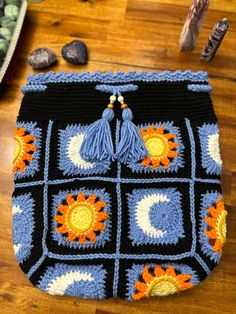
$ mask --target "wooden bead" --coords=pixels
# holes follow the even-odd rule
[[[115,108],[114,107],[112,103],[110,103],[110,105],[109,103],[107,107],[111,109]]]
[[[124,109],[128,107],[128,105],[124,103],[124,104],[121,105],[121,109]]]
[[[120,95],[118,98],[118,101],[122,103],[124,102],[124,97]]]
[[[116,101],[116,96],[115,95],[111,95],[110,98],[110,100],[112,103]]]

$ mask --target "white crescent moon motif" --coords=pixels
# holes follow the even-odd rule
[[[84,160],[81,156],[79,152],[83,141],[84,135],[83,133],[75,135],[71,138],[68,144],[67,151],[69,157],[73,164],[81,169],[90,169],[94,167],[95,165],[95,163],[88,162]]]
[[[46,290],[49,294],[56,295],[64,295],[65,292],[68,287],[72,284],[79,281],[93,281],[94,279],[90,273],[86,273],[78,271],[74,272],[69,272],[59,277],[58,277],[50,282]]]
[[[208,137],[208,151],[212,159],[219,165],[223,164],[222,163],[221,156],[220,156],[219,139],[219,135],[220,134],[216,133],[211,135]]]
[[[160,230],[151,225],[151,222],[149,217],[150,211],[152,206],[157,203],[168,202],[170,201],[165,194],[153,194],[151,195],[145,196],[143,199],[138,202],[137,201],[136,214],[136,218],[138,226],[141,228],[144,233],[151,237],[163,237],[166,233],[166,231]]]

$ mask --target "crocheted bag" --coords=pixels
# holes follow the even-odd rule
[[[50,73],[32,75],[23,89],[24,95],[17,122],[14,163],[15,189],[13,195],[13,239],[16,258],[29,280],[40,289],[51,294],[67,295],[89,298],[100,299],[116,296],[130,300],[136,300],[152,296],[164,296],[188,289],[197,285],[208,276],[219,261],[226,235],[226,211],[222,200],[220,183],[221,161],[219,149],[219,130],[209,94],[208,76],[206,72],[177,71],[172,73],[167,71],[162,73],[153,72],[81,73]]]

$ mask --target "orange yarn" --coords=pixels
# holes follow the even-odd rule
[[[108,204],[101,200],[96,202],[97,195],[93,194],[86,198],[82,191],[77,197],[75,201],[74,197],[69,193],[66,200],[67,205],[59,205],[57,209],[63,215],[56,215],[54,218],[61,226],[54,230],[63,234],[68,233],[68,237],[67,238],[69,242],[75,241],[78,239],[82,246],[86,241],[86,239],[89,239],[91,243],[95,243],[96,239],[96,231],[100,231],[105,229],[106,225],[102,222],[108,218],[108,214],[101,210]]]
[[[224,204],[221,198],[219,198],[215,206],[208,208],[209,216],[205,217],[205,220],[208,225],[208,229],[203,233],[208,236],[213,247],[213,251],[216,253],[222,253],[223,246],[226,240],[226,218],[227,212],[224,207]]]
[[[25,170],[26,164],[33,160],[33,152],[37,149],[35,145],[33,145],[33,141],[37,138],[36,137],[31,135],[26,132],[25,128],[20,128],[15,130],[15,141],[16,139],[14,157],[13,166],[13,170],[11,170],[15,173],[18,169],[22,174]]]
[[[171,264],[165,271],[160,265],[154,266],[153,275],[150,271],[146,265],[143,270],[142,277],[143,281],[136,281],[134,286],[137,292],[132,296],[134,300],[138,300],[144,297],[157,296],[165,296],[179,292],[193,287],[193,284],[188,281],[193,277],[189,274],[180,274],[176,275],[176,272],[173,266]]]
[[[150,156],[143,158],[142,165],[146,167],[151,164],[153,169],[158,168],[161,164],[164,166],[164,170],[168,168],[170,163],[170,158],[177,158],[178,154],[174,149],[178,147],[178,144],[172,140],[177,136],[175,134],[165,133],[165,127],[161,126],[156,129],[150,124],[146,129],[146,130],[141,128],[140,131]]]

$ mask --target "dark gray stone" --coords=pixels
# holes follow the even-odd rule
[[[48,48],[39,48],[35,50],[29,55],[28,60],[29,65],[33,67],[34,68],[43,68],[48,67],[55,63],[58,60],[54,51]]]
[[[87,63],[88,59],[88,51],[87,47],[85,43],[79,40],[75,40],[63,46],[61,53],[62,53],[62,57],[67,61],[73,64],[79,65],[83,65]]]
[[[0,10],[4,9],[4,5],[5,6],[4,0],[0,0]]]

